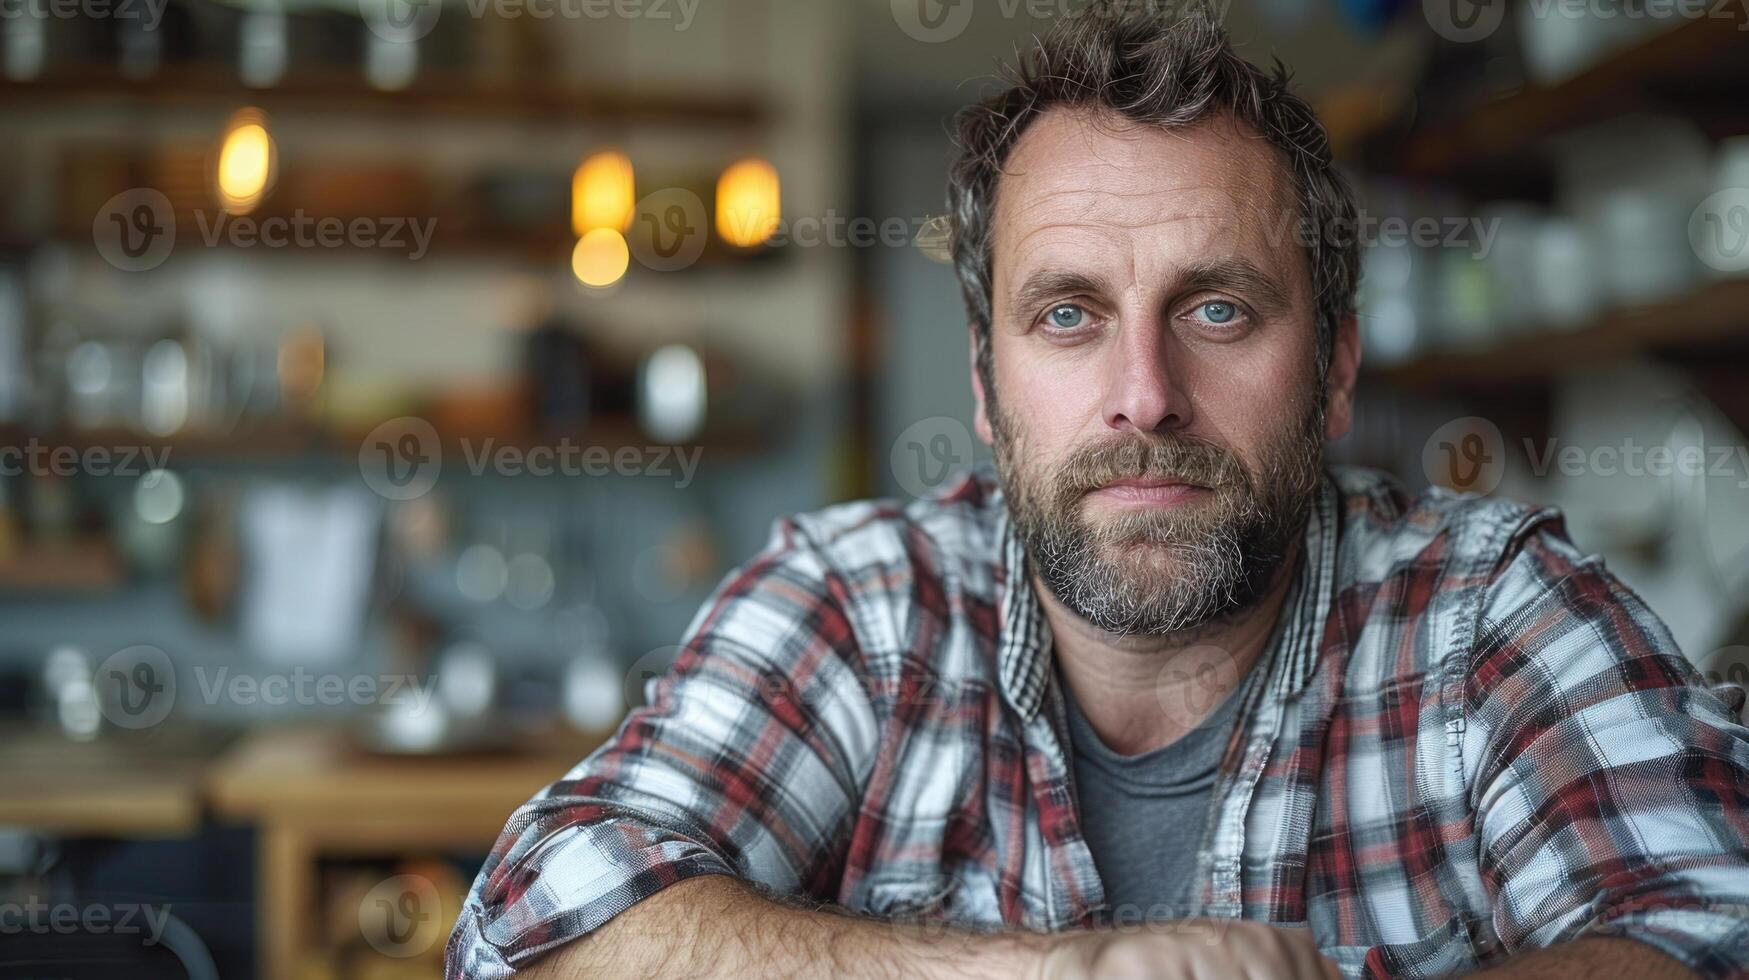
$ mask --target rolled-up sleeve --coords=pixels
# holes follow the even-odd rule
[[[1583,556],[1552,524],[1529,530],[1485,592],[1466,694],[1463,752],[1465,774],[1481,836],[1483,883],[1493,899],[1493,929],[1508,952],[1544,947],[1586,936],[1616,936],[1648,943],[1707,978],[1749,975],[1749,733],[1738,721],[1744,692],[1734,687],[1710,688],[1681,653],[1662,622],[1596,558]]]
[[[649,685],[649,705],[633,711],[611,740],[513,814],[471,888],[447,948],[446,973],[451,977],[505,977],[545,951],[582,936],[670,884],[699,875],[730,874],[780,893],[829,894],[873,756],[876,725],[841,583],[795,524],[781,520],[762,554],[728,576],[689,627],[673,669]]]

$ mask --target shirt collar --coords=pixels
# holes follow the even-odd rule
[[[1276,654],[1264,668],[1271,672],[1271,696],[1283,700],[1295,697],[1307,686],[1317,665],[1319,647],[1334,590],[1338,492],[1331,477],[1325,473],[1311,507],[1296,576],[1270,644]],[[997,542],[1000,552],[1000,630],[997,647],[998,670],[1005,697],[1025,722],[1030,722],[1040,709],[1050,672],[1053,635],[1033,588],[1024,547],[1007,509],[1005,496],[998,496]]]

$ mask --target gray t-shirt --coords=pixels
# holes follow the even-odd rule
[[[1101,741],[1065,683],[1062,687],[1067,708],[1081,828],[1105,888],[1109,918],[1119,923],[1164,920],[1192,914],[1198,849],[1206,826],[1219,766],[1248,684],[1241,684],[1197,727],[1169,745],[1136,756],[1118,754]]]

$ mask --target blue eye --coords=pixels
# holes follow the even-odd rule
[[[1085,311],[1081,308],[1072,304],[1064,304],[1053,309],[1048,316],[1052,326],[1063,329],[1073,329],[1081,325],[1086,317]]]
[[[1238,314],[1238,309],[1233,303],[1222,301],[1213,301],[1202,304],[1199,308],[1207,322],[1218,324],[1224,324],[1233,320]]]

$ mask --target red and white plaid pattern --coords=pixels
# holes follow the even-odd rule
[[[1347,975],[1436,975],[1494,964],[1515,952],[1588,935],[1627,936],[1654,945],[1705,976],[1749,975],[1749,732],[1737,722],[1743,691],[1706,686],[1641,599],[1565,538],[1557,511],[1436,491],[1414,499],[1377,472],[1335,468],[1313,510],[1293,589],[1229,747],[1200,853],[1202,913],[1307,928]],[[1056,931],[1100,923],[1111,910],[1078,825],[1051,639],[994,480],[978,472],[931,501],[853,503],[779,521],[767,550],[728,577],[690,626],[680,659],[610,742],[514,813],[475,883],[447,949],[450,976],[505,977],[543,951],[585,934],[666,885],[697,874],[726,874],[874,914]]]

